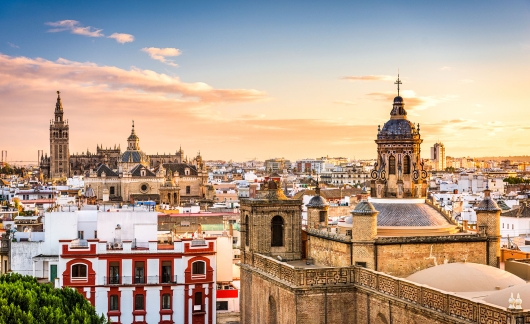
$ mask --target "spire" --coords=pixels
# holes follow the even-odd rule
[[[56,112],[62,112],[63,110],[62,104],[60,96],[60,91],[57,91],[57,96],[58,94],[56,105]]]
[[[134,120],[132,120],[132,128],[131,135],[135,135],[134,122]]]
[[[399,78],[399,68],[398,71],[398,77],[395,83],[393,83],[397,85],[397,88],[398,96],[400,96],[399,91],[400,93],[400,86],[402,83],[400,79]]]

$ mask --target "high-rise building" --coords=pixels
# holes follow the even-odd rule
[[[64,120],[64,113],[59,91],[56,91],[58,95],[54,115],[54,120],[50,122],[50,157],[49,176],[51,179],[64,178],[68,177],[70,173],[70,168],[69,159],[70,155],[69,150],[69,127],[68,122]]]
[[[435,171],[436,170],[445,170],[446,166],[446,162],[445,147],[443,143],[437,142],[439,143],[435,143],[433,147],[431,147],[431,159],[433,162]]]

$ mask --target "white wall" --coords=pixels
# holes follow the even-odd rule
[[[157,239],[157,230],[156,226],[158,219],[158,212],[138,211],[119,211],[114,212],[98,212],[97,225],[98,237],[100,240],[113,241],[115,237],[115,229],[118,223],[121,227],[121,240],[133,240],[136,234],[140,236],[136,241],[141,241],[140,238],[145,242]],[[155,226],[142,227],[140,231],[134,228],[141,224],[155,224]]]
[[[33,262],[32,258],[37,255],[42,254],[42,250],[45,244],[44,242],[12,242],[11,247],[11,271],[24,275],[33,275]],[[43,277],[42,269],[38,266],[36,269],[36,277]]]
[[[217,261],[218,259],[217,268],[217,276],[216,281],[233,281],[232,272],[233,257],[232,244],[232,238],[228,236],[217,237]]]

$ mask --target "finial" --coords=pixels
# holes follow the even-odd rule
[[[381,131],[380,126],[379,124],[378,126],[378,132],[380,132]]]
[[[399,68],[398,71],[398,77],[395,83],[393,84],[397,84],[398,96],[399,96],[400,89],[400,85],[402,84],[401,80],[399,78]]]
[[[57,91],[58,96],[60,96],[60,91]]]
[[[418,132],[420,132],[420,124],[419,123],[417,124]]]
[[[134,129],[134,120],[132,120],[132,126]]]

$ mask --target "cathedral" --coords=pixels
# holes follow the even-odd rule
[[[391,323],[523,323],[530,320],[530,312],[513,312],[506,309],[508,298],[500,303],[487,303],[482,299],[485,295],[494,294],[519,282],[499,268],[500,244],[500,209],[486,190],[484,200],[478,205],[476,231],[465,227],[427,198],[426,175],[420,156],[420,128],[407,120],[404,101],[399,95],[394,99],[389,121],[378,132],[376,137],[378,164],[374,170],[369,194],[363,190],[360,201],[346,218],[336,226],[328,225],[329,203],[319,193],[318,189],[307,205],[307,224],[302,224],[302,200],[288,199],[275,181],[271,179],[255,198],[241,199],[241,293],[240,298],[241,322],[248,324],[267,323],[271,324],[364,323],[386,324]],[[478,280],[489,285],[478,290],[467,282]]]
[[[95,154],[88,150],[81,154],[70,154],[69,145],[69,122],[64,120],[64,111],[59,91],[58,90],[54,121],[50,121],[50,155],[41,156],[40,166],[43,173],[49,180],[63,181],[68,177],[79,175],[85,176],[85,185],[100,200],[105,201],[128,202],[133,201],[152,200],[172,206],[177,206],[187,203],[209,202],[213,200],[214,190],[207,184],[208,174],[200,153],[190,161],[185,155],[181,147],[175,154],[163,154],[149,155],[140,149],[140,139],[136,133],[135,126],[133,120],[131,132],[127,140],[127,148],[123,153],[119,144],[106,149],[101,145],[97,145]]]

